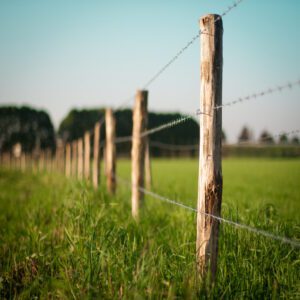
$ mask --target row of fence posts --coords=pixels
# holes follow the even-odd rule
[[[200,88],[201,92],[200,111],[200,136],[198,202],[196,251],[198,271],[202,277],[208,273],[214,281],[217,264],[219,222],[210,215],[220,216],[222,196],[221,142],[222,136],[222,110],[214,107],[222,105],[222,41],[223,29],[221,17],[217,15],[207,15],[200,20],[201,40],[201,79]],[[100,136],[102,123],[96,122],[94,129],[94,138],[92,176],[91,180],[91,160],[90,153],[91,135],[89,131],[85,132],[84,137],[66,144],[65,146],[59,145],[54,156],[49,149],[38,154],[23,154],[18,158],[13,158],[10,153],[2,153],[1,158],[1,164],[8,166],[18,168],[22,170],[30,169],[35,172],[45,170],[49,172],[56,171],[64,172],[66,177],[89,181],[93,184],[94,188],[98,188],[100,179]],[[144,188],[145,182],[147,188],[151,188],[151,171],[148,136],[143,133],[147,130],[148,112],[148,90],[139,90],[136,95],[133,113],[132,145],[131,152],[131,189],[132,215],[138,221],[144,194],[140,188]],[[106,184],[108,192],[112,194],[116,193],[116,147],[115,143],[116,133],[116,121],[112,109],[107,109],[105,113],[105,120],[106,136],[104,152]]]
[[[12,169],[18,169],[23,171],[42,172],[57,172],[64,173],[67,178],[76,178],[87,182],[91,182],[94,188],[99,188],[101,164],[100,155],[101,151],[100,146],[100,136],[102,124],[98,121],[94,127],[93,134],[88,131],[85,132],[83,137],[65,144],[57,143],[55,153],[50,149],[35,149],[30,153],[22,153],[16,154],[12,151],[1,153],[1,165],[5,166]],[[105,119],[106,137],[105,146],[103,150],[104,155],[106,184],[108,192],[112,194],[116,193],[116,147],[115,143],[116,133],[116,122],[112,108],[108,108],[105,113]],[[144,165],[146,165],[146,184],[147,188],[151,189],[151,174],[150,153],[148,146],[147,138],[143,137],[140,143],[133,143],[132,157],[132,161],[135,162],[137,157],[138,162],[132,164],[133,168],[132,177],[137,179],[134,181],[140,186],[144,186]],[[141,116],[134,123],[134,131],[136,134],[134,140],[136,141],[141,133],[147,128],[147,91],[138,91],[136,101],[136,108],[133,115]],[[142,197],[142,192],[133,197],[132,196],[135,208],[140,206],[136,203],[141,201]],[[93,152],[91,152],[91,135],[94,139],[93,144]],[[138,210],[133,210],[136,217],[138,217]],[[143,162],[139,161],[142,156]],[[143,112],[139,111],[143,108]]]

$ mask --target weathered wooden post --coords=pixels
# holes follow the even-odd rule
[[[196,246],[197,256],[197,264],[199,273],[202,279],[209,273],[212,281],[215,279],[217,266],[218,243],[219,227],[219,221],[210,215],[220,216],[221,212],[222,192],[221,140],[222,138],[222,108],[215,109],[216,106],[222,105],[222,67],[223,63],[222,50],[222,46],[223,26],[221,17],[217,15],[207,15],[200,19],[201,39],[201,79],[200,102],[200,146],[198,191],[197,236]]]
[[[141,205],[143,198],[143,194],[139,187],[144,187],[145,156],[145,151],[147,136],[142,137],[142,133],[147,129],[147,112],[148,92],[144,90],[137,92],[133,114],[133,121],[132,144],[131,156],[132,160],[132,171],[131,175],[132,185],[132,216],[137,220],[139,216],[139,209]]]
[[[106,131],[106,148],[105,153],[106,157],[105,162],[106,160],[106,177],[107,189],[109,193],[114,194],[116,189],[116,179],[115,175],[116,169],[116,158],[115,137],[115,120],[112,109],[106,109],[105,117]]]
[[[72,177],[76,178],[77,172],[77,142],[78,141],[74,140],[71,145],[72,147],[72,154],[71,158],[72,156],[71,163],[71,173]]]
[[[84,135],[84,176],[85,180],[89,181],[90,179],[90,132],[88,131],[86,131]]]
[[[56,143],[55,161],[55,168],[57,172],[63,172],[63,167],[64,161],[63,156],[64,158],[63,150],[64,152],[64,146],[62,140],[60,140],[58,139]]]
[[[51,172],[52,162],[51,163],[52,157],[52,152],[50,148],[49,148],[45,150],[45,158],[46,166],[46,170],[49,174]]]
[[[101,127],[100,122],[95,123],[94,132],[93,159],[93,185],[95,189],[97,189],[99,184],[99,177],[100,171],[99,173],[100,167],[100,133]]]
[[[82,180],[83,178],[83,140],[81,137],[79,140],[78,138],[77,145],[78,160],[77,163],[77,176],[79,180]]]
[[[66,146],[65,157],[66,155],[65,162],[66,160],[65,167],[65,174],[68,179],[71,175],[71,147],[70,143],[67,143]]]
[[[146,141],[145,150],[145,184],[147,189],[151,189],[152,183],[152,173],[151,164],[150,151],[149,144],[149,140],[147,137]]]

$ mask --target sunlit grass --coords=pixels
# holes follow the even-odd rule
[[[218,272],[217,282],[212,290],[196,281],[195,264],[195,213],[146,197],[139,224],[131,219],[130,191],[119,183],[117,195],[113,197],[107,195],[104,186],[96,192],[86,184],[67,180],[61,175],[35,175],[1,170],[0,178],[0,298],[55,298],[127,298],[194,298],[204,296],[211,298],[300,298],[300,260],[299,249],[223,224],[221,226]],[[222,213],[224,217],[294,239],[300,239],[299,208],[300,160],[258,160],[232,159],[223,161],[224,191]],[[196,160],[153,160],[153,190],[161,194],[196,208],[198,167]],[[118,163],[118,175],[130,179],[130,161],[123,160]]]

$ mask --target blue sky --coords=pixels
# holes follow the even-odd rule
[[[117,106],[130,96],[146,82],[198,32],[198,18],[208,13],[221,13],[233,2],[229,0],[193,0],[189,1],[169,0],[136,1],[68,0],[0,0],[0,104],[27,104],[48,110],[56,127],[71,108]],[[224,47],[223,104],[239,97],[300,78],[300,61],[298,57],[300,52],[300,0],[244,0],[240,5],[223,18],[224,30]],[[284,130],[300,129],[300,88],[296,87],[291,91],[287,91],[223,109],[223,126],[231,142],[235,140],[243,125],[248,125],[256,136],[265,128],[275,134]],[[199,105],[199,41],[197,41],[149,87],[149,109],[157,111],[166,111],[195,112]]]

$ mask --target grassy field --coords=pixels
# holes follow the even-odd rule
[[[221,224],[217,281],[211,290],[206,284],[197,281],[195,270],[195,213],[146,197],[139,224],[132,220],[130,211],[130,192],[126,186],[119,185],[117,194],[114,198],[107,195],[104,187],[96,191],[84,183],[68,180],[58,174],[32,174],[0,170],[0,299],[8,299],[16,297],[22,299],[34,298],[85,299],[89,298],[110,299],[178,298],[251,299],[273,298],[300,299],[300,250],[273,240],[225,224]],[[223,161],[224,190],[222,212],[223,217],[300,241],[300,189],[300,160],[228,159]],[[153,191],[196,207],[198,165],[196,160],[183,160],[153,160]],[[118,175],[130,178],[130,161],[123,160],[118,163]]]

